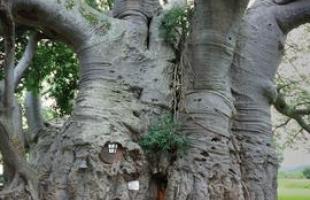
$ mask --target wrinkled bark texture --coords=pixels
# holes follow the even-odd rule
[[[188,52],[187,56],[189,60],[187,68],[184,74],[183,93],[179,108],[183,134],[187,135],[191,142],[191,147],[187,154],[183,157],[179,158],[171,169],[169,176],[167,198],[184,200],[189,199],[215,199],[224,200],[243,199],[243,193],[240,178],[240,172],[238,160],[234,149],[232,137],[230,130],[230,123],[234,107],[230,91],[229,70],[233,57],[238,25],[247,3],[246,1],[207,1],[201,0],[196,2],[196,6],[192,20],[192,29],[188,43]]]
[[[271,120],[270,105],[276,101],[278,95],[273,80],[282,57],[287,33],[292,29],[309,20],[309,2],[305,1],[296,1],[286,5],[282,5],[293,1],[279,1],[280,5],[267,1],[263,2],[257,1],[248,12],[243,21],[239,35],[237,47],[232,68],[232,76],[233,84],[232,89],[235,100],[236,113],[233,124],[233,132],[238,141],[240,159],[242,163],[241,168],[242,181],[246,192],[246,199],[272,200],[277,199],[276,188],[277,190],[277,173],[278,163],[275,151],[273,145],[273,140]]]
[[[34,96],[28,95],[28,117],[33,136],[30,145],[30,163],[38,178],[39,199],[46,200],[92,199],[119,200],[277,200],[277,160],[272,142],[270,107],[277,95],[273,85],[273,79],[281,59],[286,34],[293,28],[309,20],[310,4],[307,0],[293,1],[277,1],[268,0],[258,2],[245,12],[248,0],[196,0],[194,11],[191,21],[191,29],[181,58],[164,40],[160,35],[160,24],[164,12],[157,0],[115,0],[115,5],[110,18],[87,6],[84,1],[58,0],[12,0],[12,7],[16,23],[37,27],[46,34],[64,41],[74,49],[78,56],[80,67],[79,91],[74,110],[70,118],[61,126],[44,127],[38,107],[39,103]],[[174,113],[181,125],[180,134],[186,135],[191,143],[187,153],[169,161],[165,155],[148,157],[138,144],[139,139],[147,133],[151,123],[165,114]],[[2,199],[32,199],[22,186],[13,193],[0,194]],[[118,144],[117,156],[111,160],[106,147],[111,143]],[[133,181],[139,181],[139,190],[133,190],[127,185]],[[175,87],[180,80],[181,89]],[[29,48],[35,48],[31,42]]]

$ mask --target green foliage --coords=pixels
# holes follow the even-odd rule
[[[21,94],[24,89],[38,93],[42,93],[47,94],[57,102],[53,110],[59,117],[71,113],[73,107],[72,102],[75,96],[76,90],[78,86],[78,62],[75,53],[66,45],[60,42],[53,42],[49,40],[41,40],[38,44],[36,52],[31,64],[25,72],[21,81],[16,91],[17,96]],[[16,38],[16,61],[20,60],[25,50],[27,44],[29,32],[25,32]],[[4,55],[3,40],[0,40],[0,57]],[[0,68],[0,80],[3,80],[4,76],[3,68]]]
[[[42,93],[47,94],[57,102],[53,110],[58,116],[62,116],[66,114],[70,114],[72,110],[72,101],[76,93],[78,78],[78,62],[75,53],[66,45],[60,42],[53,42],[49,40],[43,40],[38,43],[36,52],[31,64],[24,74],[20,84],[17,88],[16,95],[20,96],[23,90],[32,91],[36,93]],[[25,50],[27,44],[29,32],[25,32],[16,38],[16,61],[20,60]],[[3,40],[0,40],[0,56],[4,54],[3,44]],[[3,68],[0,68],[0,80],[2,80],[4,75]]]
[[[93,8],[97,8],[98,6],[98,2],[95,0],[86,0],[85,2],[90,6]]]
[[[186,137],[179,134],[178,133],[179,125],[175,122],[171,116],[165,116],[162,118],[156,123],[151,126],[147,135],[142,138],[139,142],[141,146],[147,153],[166,152],[173,154],[176,153],[184,153],[189,146],[189,141]]]
[[[305,178],[310,179],[310,167],[308,167],[303,170],[303,174]]]
[[[98,33],[105,34],[107,30],[109,30],[111,26],[110,22],[104,18],[103,18],[95,12],[94,12],[90,9],[84,8],[82,8],[81,7],[80,12],[82,15],[91,25],[96,26],[96,32]],[[94,4],[96,3],[91,3]],[[97,5],[92,5],[95,6]],[[93,2],[92,0],[91,2]]]
[[[106,2],[110,10],[111,9],[112,9],[114,4],[114,0],[107,0]]]
[[[25,88],[30,91],[35,91],[33,92],[38,93],[44,89],[42,88],[46,88],[49,96],[55,99],[56,103],[55,111],[61,116],[66,114],[70,114],[72,110],[72,99],[74,98],[77,87],[78,75],[78,65],[76,56],[71,49],[62,43],[48,41],[44,41],[39,43],[36,53],[34,57],[31,65],[25,73],[24,79],[22,80],[22,84],[20,85],[19,90]]]
[[[42,113],[43,119],[47,120],[45,121],[50,121],[58,117],[59,115],[54,109],[50,108],[42,108]]]
[[[75,1],[73,0],[67,0],[65,5],[66,9],[71,10],[75,5]]]
[[[93,25],[97,25],[99,22],[99,20],[96,15],[95,15],[89,11],[85,9],[81,9],[80,11],[83,16],[89,23]]]
[[[178,39],[180,39],[184,37],[186,37],[188,30],[188,10],[183,8],[177,7],[173,8],[166,13],[163,17],[160,27],[160,36],[170,45],[174,46],[178,41]]]
[[[99,11],[110,10],[112,9],[114,2],[114,0],[86,0],[85,2],[90,6],[95,9]]]

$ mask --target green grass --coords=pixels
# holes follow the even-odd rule
[[[287,171],[279,171],[278,176],[278,178],[295,179],[300,179],[304,178],[303,174],[302,169],[297,169],[299,170]]]
[[[279,200],[310,200],[310,180],[304,179],[294,179],[280,178],[278,181],[279,186],[278,188],[279,196]]]

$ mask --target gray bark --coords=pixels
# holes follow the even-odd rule
[[[15,68],[14,73],[14,87],[16,88],[19,83],[21,79],[23,74],[28,67],[30,65],[36,49],[37,43],[39,39],[39,35],[38,33],[35,33],[31,34],[27,45],[24,53],[21,59],[18,64]]]
[[[40,94],[35,94],[35,93],[31,91],[27,91],[24,104],[25,110],[25,114],[29,128],[30,136],[30,142],[32,142],[37,138],[39,131],[43,129],[44,127],[44,122],[41,111],[41,103]]]
[[[277,100],[277,92],[273,82],[274,77],[281,60],[286,37],[286,34],[292,29],[310,19],[309,18],[310,1],[298,1],[285,5],[278,5],[269,0],[264,2],[257,2],[248,12],[244,19],[232,68],[233,91],[237,113],[234,119],[233,132],[239,143],[240,147],[241,169],[242,178],[246,192],[245,199],[270,200],[277,199],[277,173],[278,163],[273,144],[273,140],[270,110],[271,104]]]
[[[4,91],[1,91],[0,95],[4,98],[1,99],[0,124],[0,149],[5,165],[5,169],[9,169],[11,175],[15,176],[10,187],[14,187],[15,180],[19,179],[19,175],[27,183],[30,195],[34,200],[38,200],[37,180],[33,170],[29,166],[23,156],[23,144],[19,137],[20,123],[18,123],[21,116],[20,114],[20,110],[16,103],[14,93],[14,83],[15,49],[15,23],[11,11],[11,3],[0,1],[0,13],[5,43],[5,53],[6,55],[4,63],[4,72],[5,76],[4,81]]]
[[[167,199],[215,199],[222,200],[243,199],[243,195],[242,186],[240,180],[240,174],[239,165],[230,131],[230,122],[234,108],[230,91],[229,69],[233,58],[235,43],[237,34],[236,30],[238,27],[244,10],[248,1],[205,1],[201,0],[196,2],[195,12],[192,21],[192,31],[188,43],[188,51],[189,65],[187,70],[184,74],[186,81],[181,85],[184,85],[184,97],[180,103],[180,117],[183,133],[187,135],[191,141],[191,147],[187,155],[178,159],[175,165],[171,170],[168,185],[168,190]]]
[[[163,40],[158,38],[158,32],[159,19],[155,15],[150,22],[148,18],[156,14],[159,5],[150,1],[138,6],[142,8],[142,13],[138,13],[132,7],[128,8],[120,0],[119,5],[115,10],[114,15],[124,20],[98,17],[98,23],[92,25],[80,12],[81,8],[78,4],[71,9],[65,10],[63,5],[42,1],[29,1],[26,8],[34,7],[38,13],[44,16],[45,12],[52,10],[56,16],[59,12],[69,14],[62,18],[45,18],[40,22],[44,29],[49,29],[54,25],[62,28],[63,39],[70,44],[72,32],[79,36],[80,29],[88,34],[86,39],[76,38],[73,46],[77,53],[81,64],[80,73],[80,86],[76,106],[71,118],[66,124],[63,131],[57,135],[44,136],[44,141],[36,148],[46,153],[43,158],[41,153],[32,154],[32,162],[38,169],[42,190],[40,199],[154,199],[156,194],[150,191],[151,176],[149,166],[136,140],[145,132],[150,120],[156,118],[165,111],[168,111],[172,98],[172,94],[169,87],[171,66],[169,60],[173,60],[173,51],[163,44]],[[106,164],[99,159],[104,147],[108,142],[115,142],[124,148],[124,158],[120,163]],[[19,9],[25,9],[25,1],[16,1],[15,8],[15,14],[21,23],[29,20],[19,14]],[[140,191],[129,191],[126,184],[133,180],[140,180]],[[77,27],[73,22],[85,23]],[[65,23],[71,23],[72,26],[63,27]],[[148,36],[148,29],[152,29],[152,34]],[[72,21],[70,13],[77,18]],[[45,5],[37,8],[36,3]],[[44,28],[45,24],[52,25]],[[66,40],[70,35],[70,41]]]
[[[39,178],[39,199],[88,199],[127,200],[132,199],[203,200],[272,200],[276,199],[276,177],[277,161],[271,144],[270,107],[275,98],[272,80],[281,58],[281,52],[286,33],[292,28],[308,20],[310,4],[305,0],[277,4],[270,0],[256,3],[247,13],[242,23],[240,23],[247,4],[246,0],[232,1],[220,0],[196,1],[194,14],[191,24],[191,31],[181,67],[173,61],[179,59],[173,50],[159,36],[159,28],[162,16],[158,0],[116,0],[112,18],[99,13],[81,1],[48,0],[12,0],[13,11],[16,22],[36,27],[62,40],[71,46],[77,54],[80,62],[80,76],[79,91],[74,110],[70,118],[60,130],[54,127],[50,130],[44,130],[38,137],[37,143],[30,148],[30,163],[36,171],[35,177]],[[168,162],[164,154],[149,161],[137,141],[148,131],[151,121],[172,110],[176,112],[182,125],[180,131],[190,139],[192,145],[186,154]],[[176,77],[172,75],[175,70],[181,70],[182,94],[177,96],[171,85]],[[116,143],[120,147],[116,159],[107,162],[106,146],[111,143]],[[27,194],[21,189],[16,197],[12,193],[6,196],[10,199],[27,199]],[[131,190],[127,185],[132,181],[139,181],[139,190]],[[7,151],[2,146],[8,142],[1,139],[1,152]],[[34,121],[40,123],[39,119]]]

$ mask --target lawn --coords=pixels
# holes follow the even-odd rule
[[[278,181],[279,186],[278,188],[279,196],[279,200],[310,200],[310,180],[304,179],[296,179],[280,178]]]

